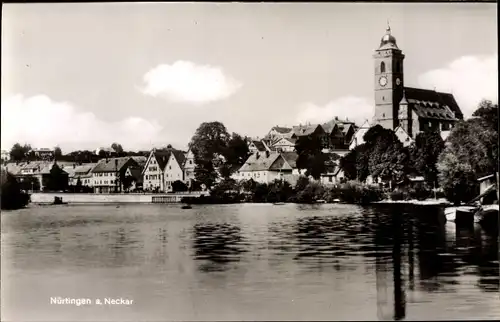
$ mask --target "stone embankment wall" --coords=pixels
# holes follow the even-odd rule
[[[62,197],[62,202],[73,203],[153,203],[153,197],[163,197],[170,196],[175,197],[178,203],[182,197],[189,196],[193,197],[200,196],[200,193],[182,194],[115,194],[71,193],[33,193],[31,196],[31,202],[37,204],[54,203],[54,197]]]

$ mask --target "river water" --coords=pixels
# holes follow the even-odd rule
[[[321,205],[317,206],[252,204],[196,206],[189,210],[181,210],[179,205],[81,205],[39,206],[1,213],[1,315],[1,321],[136,321],[239,320],[405,320],[466,319],[500,319],[498,244],[494,233],[486,233],[479,226],[458,228],[452,223],[445,223],[442,210],[399,206],[363,208],[351,205]],[[78,306],[70,304],[51,304],[51,298],[89,298],[92,304]],[[98,305],[94,301],[106,298],[133,300],[132,304]]]

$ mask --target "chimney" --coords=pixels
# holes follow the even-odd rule
[[[338,116],[335,116],[335,121],[338,121]]]

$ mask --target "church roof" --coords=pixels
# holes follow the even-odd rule
[[[386,34],[381,38],[381,42],[378,50],[392,49],[396,49],[399,50],[399,49],[396,43],[396,39],[395,37],[391,35],[391,30],[389,25],[388,25],[386,30]]]
[[[404,96],[412,109],[416,112],[419,117],[429,119],[454,120],[463,119],[463,115],[459,107],[452,94],[439,92],[432,90],[421,89],[408,87],[404,87]]]

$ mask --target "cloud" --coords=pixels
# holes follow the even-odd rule
[[[201,104],[225,99],[232,95],[241,88],[242,84],[229,76],[225,75],[220,67],[206,66],[197,65],[191,62],[183,61],[177,61],[171,65],[163,64],[152,69],[145,74],[143,78],[145,85],[141,90],[144,94],[156,97],[161,97],[174,102],[185,102],[197,104]]]
[[[303,104],[296,121],[300,123],[304,123],[308,122],[313,123],[324,123],[331,120],[335,117],[339,117],[339,119],[348,119],[355,122],[359,125],[363,123],[366,119],[371,120],[374,112],[374,106],[372,102],[360,97],[348,96],[350,97],[343,97],[330,102],[323,106],[319,106],[312,103]]]
[[[466,117],[470,116],[477,107],[479,102],[483,99],[488,99],[498,103],[498,55],[485,56],[487,57],[475,56],[464,56],[457,59],[444,68],[429,71],[421,75],[418,79],[419,86],[431,89],[436,88],[437,91],[452,92],[462,111]]]
[[[92,113],[80,111],[68,102],[56,102],[44,95],[40,95],[26,98],[21,95],[15,95],[1,102],[1,141],[2,149],[9,149],[15,143],[28,143],[35,147],[53,147],[60,144],[64,152],[64,147],[92,149],[115,142],[122,144],[125,149],[133,149],[142,147],[153,139],[158,138],[162,128],[157,122],[135,117],[130,117],[112,122],[108,122],[99,119]]]

